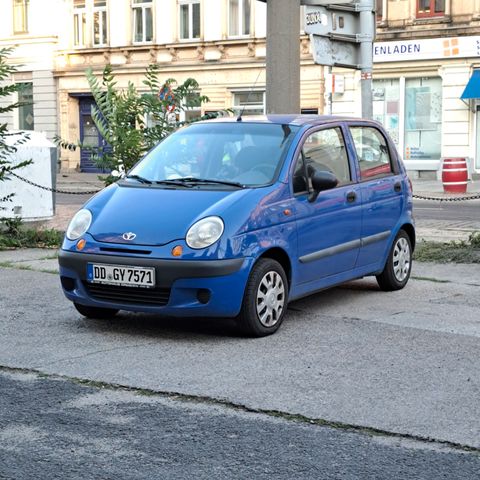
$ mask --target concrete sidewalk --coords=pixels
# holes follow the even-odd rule
[[[76,211],[81,208],[82,203],[88,200],[92,193],[103,189],[104,183],[98,178],[98,174],[94,173],[65,172],[57,174],[57,189],[63,192],[71,192],[71,195],[63,193],[57,196],[55,217],[35,223],[43,228],[52,228],[65,231],[69,222]],[[439,241],[466,240],[473,231],[480,231],[480,215],[476,218],[472,218],[470,222],[426,221],[417,220],[417,233],[418,239]],[[480,199],[467,200],[471,197],[480,197],[480,179],[469,182],[466,194],[459,194],[445,193],[441,181],[437,180],[412,179],[412,183],[416,206],[420,205],[428,199],[434,198],[439,200],[439,206],[443,201],[454,200],[459,206],[465,203],[456,199],[465,198],[465,201],[478,203],[480,213]]]

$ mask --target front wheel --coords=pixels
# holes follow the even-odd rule
[[[283,320],[287,306],[288,290],[288,284],[285,272],[282,266],[276,260],[265,258],[261,258],[254,266],[248,280],[240,313],[236,320],[243,332],[249,336],[260,337],[272,334],[277,331]]]
[[[88,318],[95,319],[109,319],[114,317],[118,313],[118,309],[113,309],[87,306],[80,304],[74,302],[74,306],[79,313]]]
[[[385,291],[392,291],[402,289],[407,283],[410,276],[412,264],[412,251],[410,238],[404,230],[400,230],[394,241],[385,266],[383,271],[375,277],[381,289]]]

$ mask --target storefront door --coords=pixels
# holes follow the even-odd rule
[[[92,151],[87,147],[91,147],[93,148],[101,146],[104,141],[97,128],[92,118],[91,112],[91,108],[95,103],[93,97],[79,97],[79,106],[80,116],[79,120],[80,126],[80,143],[88,148],[81,148],[80,161],[80,170],[83,172],[104,172],[104,170],[98,168],[92,156]]]

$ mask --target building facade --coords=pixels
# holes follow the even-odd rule
[[[16,46],[12,62],[23,65],[14,80],[31,86],[25,92],[34,100],[30,112],[17,112],[7,119],[13,128],[33,128],[45,132],[50,139],[56,134],[65,139],[94,145],[101,141],[90,114],[92,100],[85,74],[87,67],[99,75],[106,64],[112,64],[120,88],[131,82],[141,91],[144,71],[150,63],[158,63],[165,79],[174,78],[181,82],[191,76],[200,84],[200,93],[210,98],[199,113],[227,108],[244,109],[248,114],[265,112],[266,4],[256,0],[0,0],[0,46]],[[444,157],[467,157],[471,171],[480,172],[480,110],[478,98],[461,98],[471,77],[480,67],[480,0],[377,0],[377,29],[374,50],[373,99],[374,116],[387,127],[403,155],[408,169],[414,172],[438,172]],[[308,38],[299,25],[299,37],[301,82],[300,101],[302,112],[360,115],[360,74],[356,71],[333,68],[333,76],[327,75],[327,69],[313,62]],[[94,167],[85,152],[60,151],[59,158],[61,168],[91,171]]]
[[[442,159],[460,157],[468,159],[470,173],[480,172],[480,85],[471,85],[470,95],[464,95],[466,87],[480,73],[480,0],[378,0],[377,5],[377,28],[374,46],[373,99],[373,116],[386,126],[397,145],[409,170],[428,177],[440,176]],[[359,113],[360,77],[358,72],[336,70],[340,75],[344,75],[345,93],[333,94],[332,113]]]

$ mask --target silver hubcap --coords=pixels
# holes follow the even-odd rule
[[[394,248],[393,257],[393,271],[396,279],[400,282],[404,281],[408,274],[410,269],[411,256],[410,252],[410,248],[408,242],[405,238],[400,238],[396,243]]]
[[[276,324],[280,319],[285,303],[285,287],[281,276],[276,271],[270,271],[265,274],[261,281],[257,291],[256,306],[258,317],[262,325],[266,327],[270,327]]]

